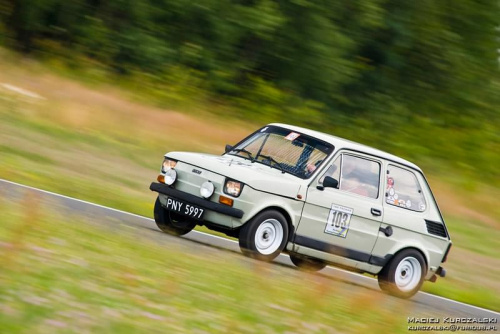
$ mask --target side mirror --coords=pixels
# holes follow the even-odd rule
[[[337,189],[338,187],[339,181],[329,176],[326,176],[323,181],[323,187],[329,187]]]
[[[233,148],[233,146],[228,144],[226,144],[225,149],[225,153],[226,153],[230,152]]]

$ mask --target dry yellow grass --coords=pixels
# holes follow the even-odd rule
[[[0,62],[0,81],[35,93],[42,96],[44,100],[31,99],[31,105],[25,116],[39,118],[78,131],[92,131],[119,134],[129,138],[140,138],[144,140],[161,140],[167,136],[177,137],[179,142],[200,145],[211,152],[221,152],[225,143],[234,143],[248,133],[254,126],[246,126],[233,120],[226,120],[219,117],[215,117],[208,113],[201,113],[201,117],[195,117],[172,111],[139,104],[130,100],[130,97],[111,87],[103,85],[92,87],[45,72],[38,64],[22,58],[17,68]],[[16,96],[26,101],[31,98]]]

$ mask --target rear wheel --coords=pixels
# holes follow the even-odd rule
[[[321,270],[326,267],[326,263],[322,261],[316,259],[301,257],[294,254],[290,254],[290,258],[293,264],[301,270],[311,272],[317,271]]]
[[[245,224],[240,231],[239,240],[240,248],[245,255],[259,260],[270,261],[274,259],[285,248],[288,238],[288,224],[285,218],[280,212],[273,210],[268,210],[258,214],[250,221]]]
[[[158,197],[155,202],[154,213],[154,218],[157,225],[159,229],[168,234],[178,236],[186,234],[190,232],[196,225],[196,223],[182,220],[182,217],[174,214],[163,208]]]
[[[382,291],[401,298],[409,298],[416,294],[422,285],[427,271],[426,263],[423,256],[419,251],[412,249],[408,249],[402,251],[394,256],[391,260],[382,270],[378,276],[379,285]]]

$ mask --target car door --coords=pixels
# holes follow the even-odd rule
[[[362,154],[347,152],[341,152],[336,155],[324,173],[320,173],[308,188],[306,201],[294,240],[294,250],[299,253],[321,258],[329,261],[351,265],[356,261],[369,262],[372,250],[376,242],[383,215],[383,211],[381,191],[381,176],[382,162],[378,160]],[[322,187],[326,175],[338,181],[338,188]]]

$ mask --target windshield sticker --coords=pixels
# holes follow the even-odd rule
[[[334,204],[332,204],[328,218],[324,233],[330,234],[344,238],[346,238],[350,223],[351,217],[354,209]]]
[[[292,132],[286,136],[285,139],[292,141],[296,139],[300,136],[300,134],[293,132]]]

